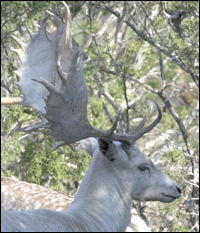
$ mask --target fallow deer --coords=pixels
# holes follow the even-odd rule
[[[11,211],[12,210],[19,211],[39,209],[49,209],[59,211],[63,211],[67,209],[71,204],[74,199],[74,197],[70,195],[57,192],[36,184],[27,182],[21,181],[15,178],[5,177],[1,177],[1,210]],[[130,223],[125,232],[149,232],[150,230],[144,220],[137,215],[136,214],[132,214]]]
[[[19,54],[22,64],[20,69],[16,72],[20,79],[19,86],[23,94],[23,103],[36,109],[41,115],[43,119],[42,123],[34,127],[38,127],[50,125],[53,137],[57,140],[63,142],[58,146],[67,145],[81,140],[87,151],[91,154],[93,158],[74,200],[69,208],[62,212],[45,209],[41,209],[30,211],[3,211],[1,217],[1,230],[9,232],[13,231],[36,232],[40,231],[45,232],[49,231],[54,232],[100,231],[105,232],[114,231],[125,231],[131,219],[131,208],[133,200],[159,201],[168,203],[173,201],[181,196],[181,188],[163,172],[145,155],[138,148],[136,141],[156,126],[161,119],[162,116],[160,107],[157,104],[158,116],[148,127],[142,129],[144,123],[144,119],[138,127],[136,131],[125,134],[119,133],[114,133],[119,117],[118,115],[111,129],[107,130],[97,129],[90,124],[87,118],[87,112],[88,92],[83,69],[83,53],[91,40],[95,35],[91,34],[84,45],[75,47],[72,42],[71,29],[72,23],[69,9],[65,2],[63,2],[66,13],[64,24],[60,18],[49,12],[48,16],[43,19],[37,33],[32,35],[31,43],[25,44],[20,40],[15,38],[21,46],[23,51],[14,50]],[[57,26],[56,32],[48,32],[46,22],[49,17],[52,17]]]

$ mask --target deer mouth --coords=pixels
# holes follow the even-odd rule
[[[164,194],[165,193],[161,193],[163,196],[168,197],[172,199],[174,199],[172,201],[178,198],[180,197]]]

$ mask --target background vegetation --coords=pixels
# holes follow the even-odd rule
[[[198,215],[199,195],[199,160],[198,156],[199,150],[198,132],[199,116],[199,72],[199,1],[138,1],[71,1],[67,1],[73,16],[73,37],[80,45],[91,32],[102,34],[95,39],[87,52],[92,60],[92,64],[84,66],[90,97],[88,107],[88,116],[92,125],[104,129],[108,128],[116,114],[121,110],[121,117],[118,131],[129,131],[139,122],[145,113],[148,117],[147,124],[151,122],[155,117],[156,108],[154,100],[161,106],[163,113],[163,118],[157,127],[138,141],[141,150],[145,153],[171,177],[181,185],[183,194],[181,198],[170,204],[147,202],[134,202],[134,206],[140,216],[148,222],[152,231],[161,232],[194,232],[199,231]],[[1,176],[14,176],[22,180],[39,184],[52,189],[74,195],[89,165],[91,158],[81,148],[78,142],[72,147],[66,146],[53,151],[53,139],[42,131],[25,133],[23,129],[26,125],[31,125],[39,121],[39,116],[33,109],[19,105],[3,105],[1,109],[1,143]],[[14,72],[19,66],[18,57],[10,49],[19,47],[10,35],[15,35],[27,43],[30,39],[26,27],[37,31],[36,25],[46,14],[46,10],[51,10],[62,17],[64,12],[60,1],[1,1],[1,97],[17,97],[21,95],[16,84],[18,80]],[[77,168],[71,167],[70,164],[75,164]]]

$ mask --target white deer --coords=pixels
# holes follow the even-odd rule
[[[158,113],[157,118],[147,127],[142,129],[144,123],[144,119],[138,127],[136,131],[125,134],[114,133],[120,116],[118,116],[113,126],[108,130],[97,129],[90,124],[87,118],[87,112],[88,92],[83,70],[84,50],[95,35],[91,34],[85,44],[80,47],[73,44],[71,33],[71,16],[68,6],[63,2],[66,12],[66,18],[64,24],[60,18],[49,12],[49,13],[57,25],[57,30],[52,33],[47,31],[46,26],[46,22],[49,15],[42,20],[38,34],[32,35],[32,39],[29,44],[25,44],[20,40],[16,38],[24,51],[15,50],[20,56],[22,65],[20,69],[16,72],[20,79],[19,86],[23,94],[23,103],[36,109],[41,115],[43,119],[42,123],[29,129],[50,125],[52,134],[56,140],[63,141],[62,145],[68,145],[74,142],[84,139],[82,142],[86,149],[93,157],[89,167],[71,206],[62,212],[45,209],[39,209],[31,211],[2,211],[1,220],[1,230],[9,232],[13,231],[36,232],[58,232],[63,231],[67,232],[100,231],[105,232],[114,231],[125,231],[131,219],[131,208],[133,200],[144,200],[151,201],[172,202],[181,196],[181,188],[163,172],[145,155],[140,151],[136,144],[136,141],[156,126],[162,116],[160,108],[157,105]],[[88,137],[97,137],[98,139]]]
[[[74,199],[74,197],[70,195],[64,194],[48,189],[36,184],[27,182],[21,181],[15,178],[5,177],[1,177],[1,209],[8,211],[14,210],[16,211],[40,209],[49,209],[59,211],[63,211],[67,209],[71,204]],[[135,214],[132,214],[131,221],[129,225],[125,231],[132,232],[149,232],[150,230],[144,220]]]
[[[125,231],[131,220],[131,208],[133,199],[138,200],[158,201],[165,202],[171,202],[180,197],[181,193],[180,187],[147,158],[143,153],[141,153],[135,143],[128,146],[120,142],[113,142],[103,139],[99,139],[99,146],[96,146],[96,140],[92,139],[89,143],[94,146],[93,157],[91,164],[83,180],[74,200],[69,208],[62,212],[55,211],[47,209],[41,209],[30,211],[12,211],[2,212],[2,220],[1,231],[14,231],[34,232],[43,231],[43,232],[50,231],[76,231],[99,231],[108,232]]]

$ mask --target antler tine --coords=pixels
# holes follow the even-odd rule
[[[47,10],[46,11],[49,15],[53,17],[54,20],[58,26],[62,26],[63,24],[60,18],[58,17],[53,13]]]
[[[146,133],[150,131],[152,129],[158,124],[162,117],[162,113],[160,108],[158,104],[155,101],[158,111],[158,115],[157,117],[152,124],[145,128],[139,131],[134,135],[126,134],[114,134],[111,136],[111,140],[118,141],[119,141],[130,146],[131,145],[134,143]],[[146,118],[145,117],[139,125],[138,124],[137,130],[141,129],[145,122]]]
[[[134,134],[134,141],[136,141],[140,138],[146,133],[150,131],[152,129],[158,124],[162,117],[162,113],[160,107],[157,103],[156,101],[155,103],[157,107],[158,113],[158,115],[156,119],[155,119],[153,123],[152,123],[147,127],[138,132],[135,136]]]
[[[12,35],[11,37],[18,43],[23,50],[24,51],[25,51],[26,45],[26,43],[25,43],[17,37],[16,37]]]
[[[47,14],[41,22],[39,28],[39,32],[42,33],[40,32],[45,32],[46,35],[46,22],[49,17],[49,13],[48,16]]]
[[[139,125],[129,132],[130,135],[133,135],[140,131],[143,127],[146,121],[146,115],[139,124]]]
[[[31,38],[33,38],[33,35],[37,34],[33,32],[32,32],[28,26],[26,24],[25,26],[27,31]]]
[[[17,53],[18,57],[19,57],[20,61],[22,61],[24,56],[24,51],[20,49],[18,49],[10,48],[10,50],[16,53]],[[14,71],[14,74],[15,72],[17,76],[19,77],[19,74],[17,74],[17,71]]]
[[[65,85],[66,85],[67,77],[67,75],[68,77],[67,72],[62,71],[61,62],[60,63],[61,59],[61,56],[59,56],[57,63],[57,70],[58,74],[62,81],[62,84]]]
[[[70,10],[67,4],[63,1],[62,2],[65,8],[66,12],[65,16],[66,18],[66,22],[69,22],[71,25],[72,22]]]
[[[71,49],[72,47],[72,39],[71,32],[72,22],[70,10],[67,4],[63,1],[62,2],[65,8],[65,40],[64,42],[66,46],[68,44]]]
[[[54,85],[53,85],[45,79],[41,77],[36,78],[38,79],[32,79],[32,80],[42,84],[47,88],[50,93],[51,91],[56,93],[60,93],[59,92],[55,87]]]
[[[120,117],[120,112],[117,116],[113,125],[109,130],[106,130],[105,135],[106,133],[106,137],[112,137],[113,134],[116,128]]]
[[[81,57],[83,53],[90,45],[93,39],[94,38],[100,35],[92,33],[88,36],[88,37],[83,45],[82,45],[78,55],[77,64],[76,69],[79,69],[80,65]]]

